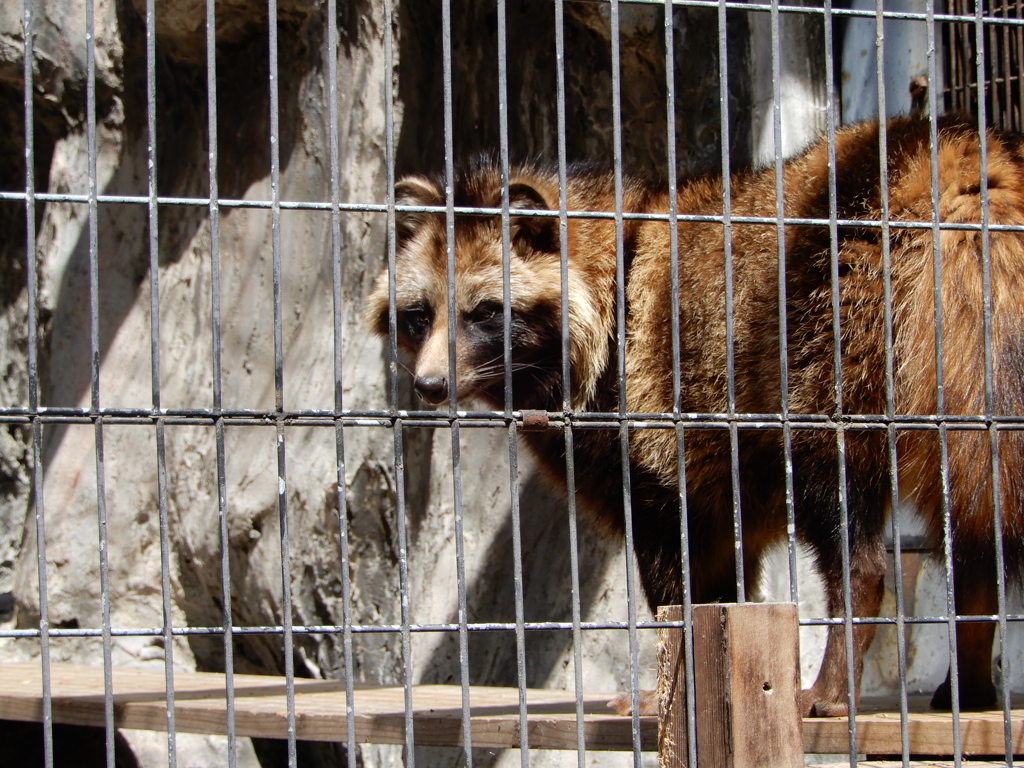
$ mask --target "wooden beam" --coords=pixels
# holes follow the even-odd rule
[[[163,668],[114,668],[113,673],[115,724],[120,728],[165,730],[166,703]],[[284,678],[236,674],[234,678],[236,734],[286,739],[287,714]],[[226,734],[225,678],[224,674],[174,672],[175,727],[183,733]],[[55,662],[50,666],[53,722],[103,727],[103,669]],[[347,728],[345,687],[342,681],[295,679],[296,738],[311,741],[345,741]],[[462,746],[462,694],[459,686],[428,685],[413,687],[413,721],[415,744],[426,746]],[[521,744],[518,693],[516,689],[473,686],[470,690],[472,745],[487,748],[516,748]],[[527,692],[529,744],[532,749],[577,750],[575,699],[572,693],[532,689]],[[355,690],[354,718],[357,743],[405,744],[404,690],[400,687],[362,688]],[[42,684],[39,663],[0,664],[0,719],[36,721],[42,720]],[[584,749],[589,750],[632,750],[631,719],[614,714],[607,706],[612,694],[584,695]],[[648,752],[656,749],[656,717],[641,721],[641,748]]]
[[[174,672],[176,727],[182,733],[225,734],[227,723],[224,674]],[[113,669],[116,727],[161,730],[166,727],[163,668],[157,667]],[[238,736],[286,737],[285,681],[282,677],[235,675],[235,719]],[[103,669],[55,662],[51,666],[51,687],[54,722],[103,727]],[[344,684],[339,681],[296,679],[295,686],[297,737],[302,740],[344,742],[347,727]],[[462,746],[461,688],[457,686],[413,686],[414,743],[426,746]],[[520,745],[517,689],[470,687],[472,744],[487,748],[516,748]],[[529,747],[533,749],[577,750],[574,694],[566,691],[528,690]],[[357,743],[404,744],[404,690],[400,688],[360,688],[355,691],[354,721]],[[0,719],[39,722],[42,718],[42,682],[38,662],[0,664]],[[857,720],[858,752],[873,755],[900,755],[900,718],[894,701],[862,700]],[[632,751],[631,719],[613,714],[605,707],[610,694],[585,694],[584,699],[584,749]],[[929,711],[926,697],[911,697],[908,727],[911,755],[952,755],[953,731],[951,714]],[[1002,712],[961,712],[961,735],[964,755],[1001,755],[1004,749]],[[846,753],[848,746],[847,718],[812,718],[803,720],[803,749],[809,753]],[[1024,702],[1015,701],[1010,717],[1014,754],[1024,755]],[[641,749],[652,752],[658,749],[657,717],[642,717],[641,722]],[[764,646],[776,645],[774,632]],[[698,715],[705,699],[698,693]],[[685,738],[679,742],[685,757]]]
[[[685,636],[682,627],[663,627],[658,629],[658,686],[657,693],[659,712],[658,747],[660,768],[685,768],[688,764],[688,732],[685,657],[683,646]],[[658,609],[656,618],[660,622],[680,622],[684,619],[682,606],[664,606]]]
[[[693,606],[695,690],[698,768],[801,768],[805,764],[798,705],[799,681],[798,621],[795,604],[746,603]],[[659,733],[659,755],[662,768],[682,768],[687,765],[685,676],[682,661],[682,629],[662,629],[659,638],[659,696],[662,724]],[[681,621],[682,608],[675,606],[660,609],[658,619],[668,621]]]
[[[856,719],[858,751],[865,754],[884,755],[900,754],[900,717],[897,700],[893,698],[877,699],[862,698]],[[910,696],[907,728],[911,754],[932,755],[953,755],[953,723],[951,713],[930,710],[930,695]],[[1003,712],[999,711],[960,711],[960,729],[963,755],[1003,755],[1004,748]],[[832,718],[804,718],[803,737],[805,749],[808,753],[842,753],[848,751],[848,719],[844,717]],[[1015,699],[1011,713],[1011,739],[1014,756],[1024,755],[1024,710],[1021,701]]]

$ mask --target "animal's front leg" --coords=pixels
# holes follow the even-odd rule
[[[840,624],[828,626],[827,642],[821,668],[813,687],[802,692],[802,708],[804,716],[844,716],[848,714],[848,679],[845,626]],[[851,553],[850,580],[853,617],[874,617],[878,615],[884,591],[885,552],[880,542],[873,546],[860,548]],[[855,687],[855,702],[859,702],[861,676],[864,656],[875,634],[875,624],[860,624],[853,627],[853,676]],[[822,568],[829,614],[833,617],[841,617],[844,612],[842,567]],[[837,565],[841,562],[839,553],[835,553],[825,561]]]

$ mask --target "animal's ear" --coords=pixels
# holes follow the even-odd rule
[[[406,176],[395,184],[395,205],[420,206],[436,206],[445,204],[443,198],[436,186],[423,176]],[[422,223],[432,214],[424,212],[396,211],[396,233],[399,245],[413,236]]]
[[[514,215],[517,210],[542,210],[549,211],[553,209],[536,188],[527,183],[517,182],[509,185],[509,203],[513,214],[510,219],[510,226],[513,244],[521,257],[528,258],[535,253],[545,253],[552,254],[559,252],[558,218],[553,216],[539,216],[532,214]]]

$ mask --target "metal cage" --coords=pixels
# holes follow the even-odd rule
[[[508,239],[507,172],[511,156],[522,149],[511,146],[509,116],[518,108],[508,95],[521,79],[516,58],[525,50],[508,50],[507,28],[512,0],[499,0],[479,21],[498,41],[489,94],[471,96],[457,89],[465,82],[467,66],[452,64],[461,41],[453,34],[452,1],[426,4],[321,2],[304,11],[297,3],[263,5],[266,64],[250,74],[266,80],[265,175],[258,185],[232,182],[226,196],[220,182],[234,171],[222,163],[224,142],[242,141],[224,130],[224,112],[243,109],[217,72],[231,66],[230,57],[245,58],[220,20],[229,11],[212,0],[205,2],[205,17],[193,20],[199,55],[182,58],[192,75],[200,118],[192,128],[205,144],[206,188],[177,186],[173,194],[163,192],[158,173],[181,148],[176,144],[161,150],[160,112],[165,103],[157,82],[173,88],[176,69],[164,78],[161,54],[163,8],[156,1],[115,3],[119,13],[94,0],[84,0],[81,118],[59,135],[78,134],[82,189],[47,186],[49,168],[40,168],[41,158],[52,159],[54,137],[39,115],[47,96],[48,59],[37,52],[46,3],[27,0],[20,7],[22,70],[9,78],[21,93],[23,156],[15,162],[21,175],[17,184],[0,192],[0,204],[16,211],[23,240],[20,262],[0,262],[16,282],[23,340],[20,368],[10,373],[23,384],[0,407],[0,425],[26,445],[23,463],[25,493],[20,496],[28,533],[21,558],[30,557],[35,568],[34,599],[18,591],[16,600],[35,606],[38,617],[22,606],[21,624],[4,612],[0,641],[10,649],[31,649],[40,667],[42,740],[44,765],[55,765],[54,645],[63,643],[58,657],[102,664],[102,688],[95,692],[103,707],[104,755],[109,767],[118,757],[118,701],[113,687],[120,642],[155,643],[162,651],[167,765],[178,764],[176,706],[192,695],[176,688],[176,650],[198,638],[218,647],[224,675],[225,761],[232,767],[244,764],[234,713],[243,687],[235,683],[240,643],[264,637],[285,681],[285,761],[290,767],[310,759],[298,734],[296,698],[309,671],[295,667],[327,636],[339,657],[320,667],[338,677],[347,712],[347,730],[336,735],[345,749],[334,756],[355,768],[362,759],[356,733],[357,656],[360,643],[383,637],[398,664],[395,681],[403,693],[401,752],[373,758],[411,765],[447,761],[469,766],[498,760],[486,749],[455,747],[442,758],[421,749],[414,720],[414,688],[419,683],[412,650],[418,638],[453,637],[455,682],[461,689],[461,712],[458,714],[461,744],[472,744],[472,639],[489,633],[511,635],[522,766],[544,759],[546,753],[530,750],[528,636],[557,632],[568,638],[563,659],[575,692],[575,757],[580,768],[593,762],[593,752],[585,747],[586,638],[612,632],[634,698],[642,687],[654,629],[692,626],[692,606],[685,600],[681,622],[660,622],[644,615],[633,567],[625,567],[623,614],[594,617],[586,616],[581,599],[580,541],[589,534],[577,529],[574,470],[571,447],[566,462],[569,489],[562,549],[569,568],[569,615],[528,615],[533,608],[524,596],[531,545],[523,538],[519,432],[525,415],[513,409],[509,395],[504,411],[461,411],[453,401],[437,410],[425,410],[410,394],[393,328],[380,359],[366,356],[359,328],[359,291],[347,289],[345,270],[385,265],[394,280],[397,214],[407,209],[395,200],[396,166],[410,165],[408,146],[401,145],[399,103],[440,98],[443,124],[421,134],[443,150],[438,169],[448,189],[446,204],[433,210],[444,215],[452,243],[456,214],[481,213],[503,218],[506,255]],[[623,227],[634,213],[622,209],[624,164],[622,27],[626,13],[632,30],[649,22],[645,33],[661,47],[646,54],[660,63],[665,79],[659,84],[665,102],[660,150],[671,200],[677,192],[677,171],[694,168],[700,161],[726,179],[721,222],[727,241],[735,221],[730,208],[729,172],[759,160],[751,125],[761,126],[761,161],[776,169],[776,216],[761,222],[780,231],[793,222],[785,219],[782,197],[782,164],[795,145],[822,130],[834,157],[835,135],[843,119],[855,114],[846,99],[856,99],[871,114],[892,114],[892,104],[904,100],[879,74],[893,70],[886,57],[886,30],[891,22],[915,25],[922,34],[924,70],[894,74],[896,83],[921,74],[942,87],[930,89],[926,112],[932,118],[933,134],[940,103],[947,109],[968,109],[983,123],[1018,131],[1021,127],[1021,23],[1018,4],[918,3],[821,5],[703,0],[553,1],[545,7],[550,17],[535,24],[551,26],[553,136],[525,143],[555,167],[562,185],[559,210],[555,214],[562,232],[562,283],[568,280],[564,233],[571,219],[585,214],[566,209],[565,185],[572,149],[566,138],[578,116],[568,111],[566,60],[583,31],[607,23],[610,103],[606,122],[597,129],[609,148],[617,198],[615,209],[599,214],[615,222],[619,262],[618,391],[625,393]],[[929,429],[943,445],[950,430],[984,430],[993,447],[1001,431],[1019,429],[1021,416],[999,417],[990,409],[970,417],[948,418],[941,413],[919,419],[898,414],[843,414],[843,418],[810,418],[789,411],[783,391],[784,408],[777,414],[746,414],[737,411],[733,392],[728,413],[628,413],[623,395],[615,413],[577,413],[567,398],[562,413],[545,414],[570,445],[580,430],[610,429],[628,456],[629,436],[636,430],[665,429],[675,431],[682,477],[683,442],[690,429],[724,429],[733,449],[734,524],[738,552],[742,547],[737,446],[742,430],[780,430],[788,447],[794,429],[831,430],[840,446],[851,424],[882,430],[888,436],[890,472],[895,477],[896,436],[902,429]],[[467,553],[474,545],[465,532],[464,434],[482,429],[498,432],[505,443],[508,475],[503,480],[508,505],[508,544],[512,549],[510,616],[502,620],[475,620],[468,592]],[[107,513],[111,498],[126,491],[130,481],[111,482],[109,451],[113,435],[127,430],[145,434],[150,453],[130,458],[152,469],[159,583],[138,591],[154,603],[162,620],[147,626],[128,626],[116,619],[116,599],[111,596],[112,529]],[[96,622],[53,619],[50,602],[56,565],[47,557],[62,534],[49,520],[70,502],[72,491],[58,501],[47,490],[47,475],[62,455],[47,446],[75,430],[93,490],[97,586],[91,592]],[[279,621],[258,621],[261,612],[239,617],[238,563],[232,563],[233,497],[241,479],[231,465],[232,451],[272,452],[273,510],[260,518],[275,533],[280,595],[273,598]],[[408,463],[421,462],[432,451],[423,429],[448,433],[451,533],[455,556],[455,593],[449,597],[453,613],[442,617],[422,617],[410,606],[418,588],[409,569],[410,551],[418,545],[416,494],[431,490],[421,475],[413,488],[408,485]],[[170,346],[199,344],[181,328],[163,322],[170,299],[161,291],[165,274],[174,262],[160,243],[169,222],[193,216],[204,233],[206,250],[195,246],[208,283],[189,297],[208,314],[209,381],[201,382],[209,397],[171,403],[163,394],[175,372],[167,367]],[[394,570],[382,591],[397,590],[395,617],[373,621],[353,608],[353,578],[366,565],[366,553],[353,553],[352,514],[354,472],[366,449],[366,433],[383,436],[391,448],[382,497],[393,499]],[[237,330],[231,312],[241,311],[236,293],[239,271],[224,264],[236,256],[222,248],[221,226],[229,215],[265,216],[267,260],[253,270],[265,279],[269,320],[262,395],[249,402],[231,389],[246,375],[235,358],[226,372],[223,350]],[[116,341],[116,329],[106,326],[105,304],[109,297],[100,275],[112,275],[103,228],[114,226],[108,211],[132,209],[144,244],[141,273],[134,283],[149,289],[131,301],[148,321],[147,377],[128,379],[136,388],[113,386],[110,397],[100,384],[112,376],[103,369]],[[942,561],[944,606],[930,615],[910,615],[907,590],[914,586],[903,559],[921,548],[921,538],[905,534],[906,519],[892,515],[893,617],[802,617],[802,628],[841,623],[849,634],[859,622],[894,627],[900,743],[894,746],[903,765],[913,765],[908,690],[913,686],[906,637],[915,627],[928,625],[946,630],[945,659],[954,658],[956,616],[952,591],[952,560]],[[192,624],[181,605],[199,588],[181,580],[183,552],[176,539],[186,485],[177,485],[179,455],[169,456],[169,435],[184,428],[203,431],[209,452],[195,459],[209,468],[211,497],[206,510],[216,516],[219,557],[203,564],[222,622]],[[305,597],[298,560],[309,555],[294,516],[310,501],[295,494],[293,469],[306,461],[312,433],[328,436],[335,474],[328,481],[335,491],[323,508],[331,514],[324,526],[336,543],[336,604],[326,614],[340,620],[322,622],[297,621]],[[295,256],[281,239],[285,227],[300,228],[299,216],[316,217],[325,267],[317,279],[331,305],[301,308],[328,318],[319,330],[329,383],[314,402],[297,401],[287,394],[288,357],[307,337],[300,337],[290,315],[301,300],[289,285],[289,261]],[[112,52],[99,28],[116,16],[123,28],[145,38],[138,48],[144,57],[123,63],[126,82],[134,72],[142,73],[141,102],[122,101],[145,116],[134,170],[139,188],[109,183],[110,92],[117,89],[104,79]],[[480,211],[457,210],[450,194],[457,161],[465,149],[456,145],[456,123],[474,97],[496,107],[493,126],[480,134],[498,138],[494,151],[506,178],[506,194],[502,207]],[[681,40],[694,30],[679,14],[704,12],[715,30],[716,50],[701,50],[716,68],[712,104],[704,106],[719,119],[716,136],[702,146],[687,146],[694,132],[681,114],[697,107],[684,101],[678,79]],[[56,205],[75,211],[81,234],[75,257],[60,268],[79,270],[77,309],[55,322],[54,306],[42,293],[64,274],[44,259],[46,248],[57,248],[51,238],[41,247],[41,223]],[[328,104],[323,125],[302,129],[323,132],[320,181],[303,189],[295,177],[286,177],[282,146],[299,141],[296,127],[281,118],[303,97]],[[439,16],[435,49],[414,54],[431,61],[441,81],[437,90],[420,90],[416,82],[403,89],[397,61],[399,14],[414,14],[416,23],[429,15]],[[1012,713],[1011,627],[1022,619],[1000,581],[1000,613],[978,619],[997,623],[1000,636],[1003,755],[996,758],[1011,767],[1019,722]],[[366,139],[363,151],[376,162],[380,154],[376,197],[371,185],[347,182],[340,136],[359,144],[358,118],[343,113],[343,107],[374,112],[380,134]],[[81,361],[82,385],[70,401],[48,401],[49,383],[65,374],[53,368],[54,322],[77,328],[72,340]],[[859,23],[866,29],[875,46],[866,52],[877,85],[855,97],[846,81],[841,56],[860,44],[848,34]],[[787,478],[790,537],[776,567],[785,600],[801,601],[803,589],[793,512],[792,475]],[[770,66],[759,71],[769,100],[755,108],[753,98],[741,99],[731,85],[739,75],[729,71],[743,45],[753,62],[753,48]],[[291,52],[315,49],[322,58],[316,95],[292,92],[287,69],[296,64]],[[338,67],[353,67],[351,48],[371,44],[383,63],[362,80],[363,92],[348,92],[339,81],[358,82]],[[348,381],[356,359],[383,362],[377,390],[354,392]],[[787,86],[800,80],[822,98],[813,125],[801,124],[797,96]],[[356,238],[345,229],[349,217],[374,222],[378,238],[369,257],[359,255]],[[788,55],[792,44],[821,40],[820,58],[804,63],[814,72],[796,75]],[[645,754],[641,714],[634,709],[627,752],[636,767],[653,759]],[[317,14],[320,38],[300,38],[288,24],[303,14]],[[849,718],[849,750],[842,759],[852,766],[866,758],[858,749],[858,717]],[[961,744],[961,713],[955,707],[951,718],[954,764],[967,761]],[[832,259],[837,276],[836,232],[842,223],[833,208],[826,225],[833,235]],[[888,257],[888,236],[896,221],[859,222],[877,228]],[[742,558],[737,558],[737,590],[740,602],[753,597],[745,594]],[[675,233],[675,224],[690,219],[673,204],[666,219]],[[701,704],[688,689],[690,733]],[[937,191],[933,193],[933,228],[937,243],[943,227],[938,223]],[[626,514],[625,563],[632,563],[632,538]],[[687,748],[690,764],[697,765],[699,745],[691,738]],[[989,227],[984,221],[977,229],[987,258]],[[785,275],[785,240],[779,237],[780,276]],[[587,17],[575,26],[569,25],[570,6]],[[454,247],[449,250],[449,281],[454,279]],[[673,300],[679,304],[678,266],[674,275]],[[692,635],[685,645],[692,680]],[[726,316],[732,318],[732,290],[726,292]],[[511,334],[504,335],[506,365],[510,358]],[[986,99],[977,99],[977,83],[985,82]],[[567,328],[568,300],[562,301],[563,327]],[[732,254],[727,244],[725,270],[730,275]],[[731,391],[735,386],[732,367],[725,373]],[[675,236],[669,258],[678,265]],[[623,481],[627,506],[629,497],[628,472]],[[885,376],[890,395],[893,385],[891,369]],[[126,21],[138,5],[137,21]],[[750,31],[744,41],[736,26]]]

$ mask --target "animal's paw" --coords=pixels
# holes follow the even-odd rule
[[[969,684],[962,680],[960,687],[959,704],[961,709],[989,709],[995,706],[997,702],[996,690],[991,680],[973,681]],[[935,690],[930,705],[932,709],[947,711],[952,710],[952,701],[949,677]]]
[[[639,716],[657,716],[659,712],[659,704],[656,691],[648,690],[640,690],[639,695]],[[607,706],[620,715],[627,716],[632,714],[632,697],[630,693],[624,693],[616,696],[608,702]]]
[[[844,695],[841,699],[824,696],[814,688],[801,691],[801,712],[803,717],[842,717],[848,715],[848,703]]]

